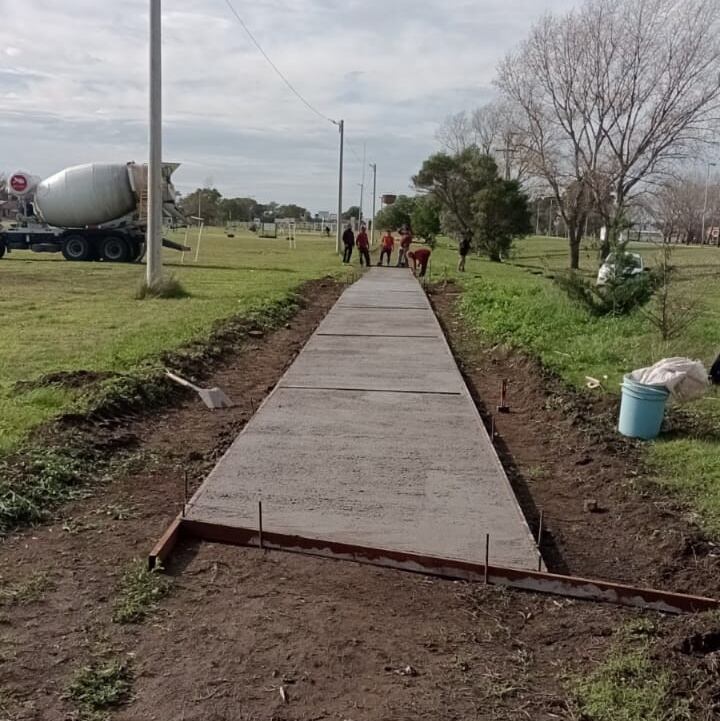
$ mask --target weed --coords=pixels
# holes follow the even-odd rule
[[[137,290],[135,296],[135,300],[158,299],[180,299],[189,298],[190,294],[183,286],[177,278],[171,275],[152,284],[148,284],[147,281],[143,281]]]
[[[638,650],[628,651],[615,650],[604,663],[589,676],[576,684],[575,695],[580,711],[588,721],[678,721],[689,718],[687,701],[674,700],[672,696],[672,675],[653,661],[645,647]]]
[[[171,584],[168,578],[161,573],[161,569],[149,570],[145,562],[137,560],[132,562],[123,575],[120,586],[119,595],[114,605],[113,620],[118,623],[140,623],[157,605],[158,601],[170,591]]]
[[[83,667],[75,673],[67,689],[67,697],[71,698],[84,712],[96,712],[121,705],[130,699],[133,677],[129,665],[120,661],[117,660]]]
[[[23,455],[19,463],[12,464],[8,461],[0,462],[0,537],[20,525],[31,525],[45,520],[50,509],[78,495],[87,477],[85,458],[71,448],[55,449],[32,450]]]
[[[47,574],[43,573],[35,573],[26,580],[14,585],[0,589],[0,606],[22,606],[34,603],[42,599],[43,595],[48,591],[54,589],[54,584]]]

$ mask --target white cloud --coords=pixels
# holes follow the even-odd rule
[[[544,7],[533,0],[351,0],[258,0],[249,4],[233,2],[267,52],[302,94],[327,116],[345,119],[349,143],[346,186],[353,190],[362,173],[357,157],[366,141],[368,162],[378,162],[379,191],[403,192],[422,159],[434,149],[434,128],[447,114],[482,103],[492,96],[491,82],[498,59],[524,36],[532,20],[548,9],[566,10],[574,0],[547,0]],[[222,0],[164,3],[163,30],[165,158],[184,162],[175,179],[187,190],[211,176],[225,194],[252,194],[263,200],[296,201],[315,209],[333,207],[336,177],[337,130],[308,111],[273,72],[249,40]],[[26,0],[22,3],[1,0],[0,47],[5,47],[5,60],[0,66],[1,127],[0,168],[28,167],[43,175],[70,164],[92,160],[141,160],[146,153],[147,57],[147,0],[130,0],[118,5],[87,0]]]

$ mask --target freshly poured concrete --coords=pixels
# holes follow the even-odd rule
[[[479,562],[483,562],[485,532],[491,536],[491,563],[521,568],[537,568],[537,552],[514,495],[422,289],[406,269],[374,268],[343,294],[289,370],[192,499],[187,515],[192,519],[253,528],[257,526],[257,500],[263,500],[264,527],[268,530]]]

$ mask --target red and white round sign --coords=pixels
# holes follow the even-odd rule
[[[25,175],[19,174],[14,174],[10,179],[9,184],[13,191],[17,193],[22,193],[26,191],[29,184],[28,179]]]

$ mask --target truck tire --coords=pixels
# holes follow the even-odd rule
[[[85,237],[81,235],[69,235],[64,238],[61,250],[65,259],[71,261],[87,261],[92,259],[93,255],[93,249],[89,240]]]
[[[121,236],[114,235],[106,237],[102,242],[100,250],[101,259],[107,262],[121,263],[128,262],[132,259],[132,255],[130,245],[126,239]]]

